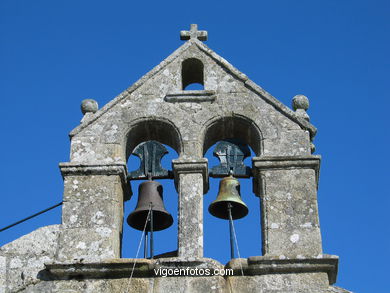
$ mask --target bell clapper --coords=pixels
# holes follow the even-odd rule
[[[153,259],[154,257],[154,250],[153,233],[153,205],[151,201],[150,204],[150,236],[150,258]]]
[[[145,224],[147,228],[144,235],[144,258],[147,258],[148,250],[148,249],[150,246],[150,258],[153,258],[154,256],[153,237],[153,205],[151,201],[150,203],[148,217],[146,218],[146,222]],[[148,241],[149,239],[150,243],[149,247],[148,246]],[[150,232],[150,238],[149,235],[149,230]]]
[[[228,202],[227,206],[229,218],[229,222],[230,240],[231,258],[232,260],[234,257],[234,248],[233,231],[233,221],[231,212],[232,206],[230,202]]]
[[[149,237],[150,245],[150,258],[153,258],[153,215],[152,217],[153,211],[153,205],[151,201],[150,203],[150,207],[149,212],[150,214],[147,219],[149,225],[149,229],[146,232],[145,237],[144,258],[147,258],[148,244],[147,245],[149,230],[150,232],[150,239]],[[148,181],[152,181],[152,174],[151,172],[147,172],[147,175]]]
[[[144,238],[144,258],[147,258],[148,244],[148,231],[145,231]]]

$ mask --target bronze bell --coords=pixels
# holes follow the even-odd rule
[[[143,231],[146,222],[150,207],[152,204],[153,218],[153,231],[159,231],[167,228],[171,226],[173,222],[173,219],[170,213],[166,211],[163,202],[163,189],[162,185],[158,182],[149,180],[144,182],[139,185],[138,200],[137,205],[134,211],[129,215],[127,219],[127,223],[132,227],[138,230]],[[147,225],[145,231],[151,231],[151,226],[149,221]]]
[[[246,204],[242,200],[240,194],[240,184],[238,180],[231,175],[220,180],[219,191],[217,198],[210,205],[208,209],[211,214],[216,217],[229,220],[228,204],[231,203],[231,209],[232,219],[239,219],[245,217],[248,213],[248,208]]]

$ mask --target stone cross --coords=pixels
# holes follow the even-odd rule
[[[181,31],[180,34],[180,39],[183,40],[195,39],[196,38],[202,41],[206,41],[208,37],[208,35],[207,31],[201,30],[203,31],[198,31],[198,25],[196,24],[191,24],[190,29],[190,31]]]

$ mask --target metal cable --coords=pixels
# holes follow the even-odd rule
[[[0,232],[4,231],[19,224],[24,222],[28,220],[44,213],[59,206],[63,204],[63,202],[61,202],[57,204],[39,212],[32,215],[28,217],[16,222],[5,227],[1,229],[0,228]]]
[[[151,214],[152,206],[150,206],[148,213],[143,230],[142,235],[141,235],[137,251],[130,277],[129,278],[127,285],[126,292],[129,292],[129,290],[133,274],[137,260],[140,249],[145,232],[149,218],[150,212]]]
[[[237,239],[234,225],[234,223],[232,220],[232,225],[234,237],[237,250],[238,257],[239,259],[241,258],[239,248]],[[243,268],[242,266],[241,259],[239,262],[242,276],[244,276]]]

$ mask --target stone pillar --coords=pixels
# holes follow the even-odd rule
[[[178,257],[203,257],[203,195],[208,191],[208,168],[207,159],[193,160],[181,160],[179,159],[172,162],[176,187],[179,194],[178,205]]]
[[[84,165],[72,163],[61,163],[60,167],[64,181],[64,189],[62,215],[62,225],[63,229],[60,234],[59,241],[58,261],[63,262],[78,260],[87,262],[94,261],[99,261],[110,258],[119,258],[121,251],[121,242],[123,219],[123,201],[127,199],[130,195],[130,191],[129,186],[126,180],[126,165],[122,164],[88,165]]]
[[[305,256],[316,257],[322,254],[322,246],[318,215],[317,198],[317,190],[320,162],[320,156],[311,156],[287,157],[257,157],[253,158],[254,181],[255,193],[261,196],[262,214],[262,221],[263,255],[276,255],[280,257],[301,257]]]

